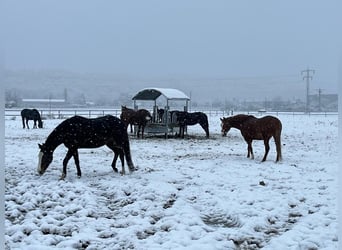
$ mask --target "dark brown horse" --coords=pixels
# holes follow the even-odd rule
[[[277,154],[276,163],[282,159],[281,148],[281,137],[282,125],[279,119],[275,117],[271,116],[266,116],[261,118],[257,118],[251,115],[238,114],[238,115],[226,118],[221,118],[222,135],[225,136],[232,127],[240,130],[242,135],[247,143],[248,145],[248,152],[247,157],[254,159],[254,156],[252,146],[252,140],[263,140],[265,147],[265,153],[262,161],[266,161],[267,155],[270,149],[269,145],[269,141],[272,136],[275,141]]]
[[[39,145],[40,151],[39,155],[38,172],[41,176],[46,170],[53,159],[53,152],[59,145],[63,144],[69,149],[63,161],[63,173],[61,179],[65,179],[67,172],[67,164],[71,157],[74,157],[78,177],[81,177],[81,171],[79,163],[78,148],[97,148],[105,145],[114,152],[114,158],[112,164],[112,168],[117,173],[116,162],[119,155],[122,165],[122,174],[125,174],[124,163],[124,157],[125,155],[130,172],[135,170],[131,157],[129,141],[126,127],[119,118],[109,115],[98,118],[90,119],[79,116],[75,116],[65,120],[61,123],[52,131],[43,144]]]
[[[131,133],[133,132],[132,125],[137,125],[138,127],[137,136],[139,139],[140,135],[140,130],[142,134],[142,138],[144,138],[144,130],[147,123],[148,122],[152,119],[152,117],[149,111],[145,109],[141,109],[135,110],[125,107],[127,106],[122,106],[120,118],[123,122],[125,125],[127,130],[128,125],[131,125]]]
[[[23,109],[21,112],[21,113],[23,128],[25,128],[25,123],[26,125],[26,127],[29,129],[28,121],[31,120],[35,121],[34,122],[33,128],[37,128],[37,123],[38,121],[38,126],[39,128],[43,128],[43,124],[39,111],[36,109]]]
[[[163,122],[163,117],[165,113],[165,109],[157,109],[157,122]]]
[[[172,111],[174,112],[172,113],[176,115],[177,124],[178,122],[180,129],[180,137],[184,138],[184,131],[186,126],[189,125],[193,125],[198,124],[202,127],[206,134],[206,137],[209,138],[209,126],[208,119],[206,114],[202,112],[195,112],[191,113],[183,111]]]

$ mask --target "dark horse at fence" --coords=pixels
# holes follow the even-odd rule
[[[145,109],[141,109],[135,110],[125,107],[127,106],[122,106],[120,118],[125,125],[127,130],[128,125],[131,125],[131,133],[133,132],[132,125],[137,125],[138,127],[137,135],[138,139],[140,136],[140,132],[141,130],[142,138],[144,138],[144,130],[146,126],[146,125],[152,118],[152,117],[149,111]]]
[[[67,172],[67,164],[71,157],[73,157],[76,165],[78,177],[81,177],[81,171],[79,161],[78,148],[97,148],[105,145],[114,152],[114,158],[112,162],[112,168],[117,173],[116,162],[119,155],[122,165],[122,174],[125,174],[124,163],[124,156],[125,156],[130,172],[135,170],[131,157],[129,140],[126,128],[120,119],[110,115],[99,117],[99,118],[90,119],[79,116],[74,116],[65,120],[61,123],[52,131],[43,144],[39,145],[40,151],[39,155],[38,172],[41,176],[44,173],[53,159],[53,152],[60,144],[64,144],[68,149],[67,153],[63,161],[63,171],[61,179],[65,179]]]
[[[157,109],[157,120],[156,118],[157,122],[161,122],[159,123],[163,122],[163,117],[165,113],[165,109],[161,108],[162,109]],[[165,118],[166,120],[166,117]]]
[[[25,124],[26,122],[26,127],[29,129],[28,121],[31,120],[35,121],[34,122],[33,128],[37,128],[37,123],[38,121],[38,126],[39,128],[43,128],[43,122],[42,122],[40,114],[38,110],[36,109],[23,109],[21,112],[21,113],[23,128],[25,128]]]
[[[281,148],[281,137],[282,125],[279,119],[275,117],[271,116],[266,116],[261,118],[257,118],[251,115],[238,114],[238,115],[226,118],[221,118],[222,135],[225,136],[232,127],[240,130],[242,135],[247,143],[248,145],[248,152],[247,157],[253,159],[254,157],[252,146],[252,140],[263,140],[265,147],[265,153],[262,161],[266,161],[267,156],[270,148],[269,143],[270,138],[273,137],[275,141],[277,154],[276,159],[276,163],[282,159]]]
[[[192,125],[199,124],[204,130],[206,134],[206,137],[209,138],[209,126],[208,119],[206,114],[202,112],[195,112],[191,113],[183,111],[173,111],[176,116],[176,120],[179,125],[180,129],[179,132],[179,136],[184,139],[184,131],[186,126],[188,125]]]

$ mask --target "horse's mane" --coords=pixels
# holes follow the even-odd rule
[[[64,136],[63,138],[63,136],[67,130],[66,127],[68,127],[68,124],[70,124],[70,119],[77,119],[79,120],[83,118],[84,117],[78,116],[74,116],[74,117],[67,119],[58,124],[48,136],[45,142],[45,144],[50,145],[52,145],[52,150],[53,150],[58,146],[63,143]]]
[[[239,115],[232,116],[228,118],[241,119],[256,118],[255,116],[251,115],[241,114],[237,114]]]
[[[247,120],[252,119],[256,119],[256,117],[252,115],[241,114],[237,114],[239,115],[231,116],[223,119],[230,122],[231,123],[238,123],[245,122]]]

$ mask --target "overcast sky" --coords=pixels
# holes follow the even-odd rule
[[[10,70],[25,69],[32,70],[57,69],[84,73],[104,73],[142,77],[158,77],[233,78],[288,76],[296,77],[300,80],[300,71],[309,67],[316,70],[313,83],[329,92],[337,92],[338,64],[342,54],[342,0],[317,1],[313,0],[261,1],[223,1],[177,0],[167,1],[155,0],[127,1],[43,0],[39,1],[33,0],[28,1],[6,0],[3,4],[3,17],[6,27],[3,33],[5,40],[5,67]]]

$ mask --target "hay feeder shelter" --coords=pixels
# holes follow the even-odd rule
[[[170,107],[170,102],[184,102],[183,111],[188,111],[188,107],[190,98],[180,90],[171,88],[144,88],[137,93],[132,99],[134,102],[134,109],[138,109],[137,101],[153,101],[154,103],[152,111],[152,121],[148,123],[145,129],[145,133],[158,134],[165,134],[167,139],[168,135],[174,133],[179,126],[176,122],[176,118],[171,116]],[[158,117],[158,110],[157,101],[160,97],[164,97],[166,101],[164,108],[164,113],[162,117]]]

